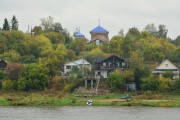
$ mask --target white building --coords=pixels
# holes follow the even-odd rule
[[[64,65],[64,74],[68,74],[72,69],[74,67],[76,67],[82,70],[91,70],[92,66],[89,62],[82,58],[71,62],[69,62],[65,64]]]
[[[158,66],[154,69],[152,73],[156,74],[160,74],[158,75],[162,76],[162,74],[168,71],[170,71],[174,73],[174,78],[173,76],[174,79],[179,77],[180,72],[178,68],[172,63],[167,59],[164,61]]]

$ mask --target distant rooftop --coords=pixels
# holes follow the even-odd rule
[[[108,31],[99,25],[100,26],[98,26],[89,32],[92,33],[109,33],[109,31]]]
[[[84,36],[81,32],[77,32],[79,33],[75,34],[75,37],[84,37]]]

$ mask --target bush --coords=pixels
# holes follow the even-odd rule
[[[26,78],[21,78],[20,80],[19,78],[17,85],[18,83],[18,90],[25,90],[26,88],[26,81],[24,79]]]
[[[179,78],[175,80],[172,87],[173,87],[173,90],[180,93],[180,78]]]
[[[173,79],[174,73],[170,71],[167,71],[161,75],[165,78],[168,78]]]
[[[64,77],[59,76],[55,76],[55,78],[54,76],[50,82],[49,88],[52,89],[57,90],[61,90],[59,91],[63,90],[65,83],[65,81],[69,80],[68,79]]]
[[[154,91],[158,90],[159,84],[159,79],[156,77],[152,75],[151,75],[148,77],[142,78],[141,89],[144,90],[150,90]]]
[[[6,79],[14,80],[18,80],[22,75],[24,72],[24,68],[22,64],[14,63],[12,64],[8,64],[8,65],[5,70],[6,72]]]
[[[161,79],[160,77],[159,87],[159,91],[166,92],[173,90],[172,89],[173,82],[172,79],[168,78],[166,78],[162,77]]]
[[[72,78],[68,78],[70,79],[66,82],[65,81],[65,85],[63,89],[65,92],[73,92],[75,89],[76,88],[80,86],[83,81],[79,79]]]
[[[18,89],[23,90],[44,90],[47,86],[49,82],[48,83],[48,78],[46,74],[44,72],[43,68],[38,67],[36,64],[30,64],[26,66],[25,67],[25,73],[21,79],[19,79],[18,84]]]
[[[109,81],[108,81],[110,86],[112,90],[119,89],[125,86],[125,78],[123,74],[123,72],[122,74],[120,70],[120,72],[114,71],[116,72],[111,72],[109,76]]]
[[[17,90],[17,81],[13,80],[6,80],[2,81],[2,90],[4,91],[8,91]]]
[[[4,71],[0,70],[0,79],[4,79],[5,74]]]

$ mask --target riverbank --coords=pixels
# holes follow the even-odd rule
[[[141,106],[162,107],[180,107],[180,95],[173,93],[158,93],[146,92],[142,94],[138,95],[134,95],[134,93],[128,93],[132,98],[127,100],[125,99],[121,99],[121,97],[125,95],[121,93],[111,93],[106,95],[102,95],[82,94],[67,94],[65,95],[61,92],[48,91],[36,92],[2,92],[1,90],[0,95],[0,106],[86,106],[87,99],[88,100],[92,100],[93,102],[93,106]]]

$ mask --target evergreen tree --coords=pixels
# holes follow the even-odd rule
[[[11,25],[12,23],[11,29],[14,30],[18,30],[18,22],[14,14],[13,17],[11,20]]]
[[[4,22],[2,30],[10,30],[9,22],[8,21],[6,17],[4,20]]]

